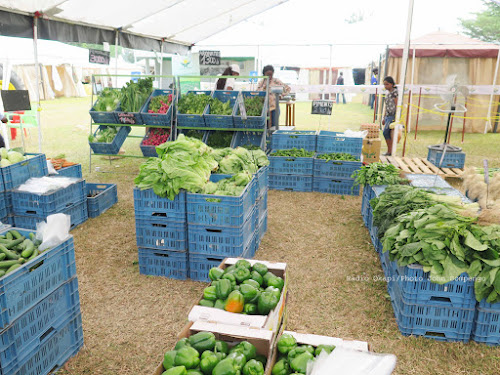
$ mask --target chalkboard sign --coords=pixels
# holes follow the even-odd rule
[[[89,49],[89,62],[92,63],[105,65],[109,65],[110,61],[110,52],[91,49]]]
[[[31,107],[30,103],[29,94],[27,90],[2,90],[1,93],[4,109],[5,112],[22,111],[31,110]]]
[[[202,65],[220,65],[220,51],[200,51],[199,54],[199,64]]]
[[[312,103],[312,110],[311,114],[326,115],[331,115],[332,113],[333,101],[329,100],[313,100]]]

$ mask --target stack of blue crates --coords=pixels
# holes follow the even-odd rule
[[[466,155],[464,152],[451,152],[449,151],[445,153],[443,158],[443,151],[434,150],[429,148],[428,153],[427,160],[433,164],[437,167],[442,168],[457,168],[462,169],[464,168]]]
[[[162,276],[176,279],[185,280],[189,274],[186,203],[186,193],[183,189],[173,200],[157,196],[152,189],[140,190],[136,188],[134,192],[134,199],[136,230],[136,237],[138,249],[139,267],[140,273],[146,275]]]
[[[37,223],[46,220],[47,216],[58,213],[63,213],[71,217],[71,227],[72,229],[86,221],[88,218],[86,185],[83,179],[76,180],[76,182],[64,188],[42,194],[41,195],[15,189],[11,191],[11,197],[13,206],[14,222],[17,227],[29,229],[36,229]],[[57,179],[60,177],[49,177],[53,179]]]
[[[258,222],[258,211],[256,205],[258,182],[254,177],[239,197],[231,196],[222,196],[202,194],[187,193],[187,208],[189,263],[189,274],[191,279],[201,281],[208,281],[208,269],[218,265],[225,257],[236,257],[251,258],[255,254],[258,238],[257,228]],[[212,175],[211,179],[214,183],[221,179],[231,177],[227,175]]]
[[[267,230],[268,222],[268,212],[267,208],[268,204],[268,190],[269,170],[269,166],[265,166],[267,167],[260,168],[256,175],[257,187],[257,204],[256,202],[258,216],[257,235],[257,244],[256,248],[258,249],[259,245]]]
[[[357,162],[349,161],[327,161],[315,158],[314,163],[314,172],[313,191],[318,192],[341,195],[359,195],[359,185],[354,186],[354,180],[351,176],[356,170],[360,169],[362,165],[361,161]],[[342,133],[327,131],[320,131],[317,137],[316,150],[317,154],[334,153],[347,153],[361,160],[362,142],[362,138],[347,137]]]
[[[71,237],[62,243],[48,250],[11,273],[0,278],[0,340],[2,344],[0,348],[0,372],[5,375],[46,375],[63,366],[66,361],[77,353],[83,345],[83,335],[78,282],[76,275],[75,254],[73,238]],[[27,238],[30,231],[14,228]],[[9,230],[4,230],[0,234],[4,234]]]
[[[275,190],[311,192],[313,185],[313,157],[290,157],[270,156],[269,183],[269,188]],[[316,131],[305,131],[279,130],[274,132],[271,138],[271,145],[272,151],[285,150],[296,148],[314,152],[316,147]]]

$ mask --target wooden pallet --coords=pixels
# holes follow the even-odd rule
[[[383,163],[392,164],[403,171],[407,173],[420,174],[430,174],[434,175],[436,174],[444,178],[462,178],[462,174],[464,173],[464,169],[452,168],[439,168],[434,165],[426,159],[422,158],[415,158],[391,156],[380,156],[380,161]]]

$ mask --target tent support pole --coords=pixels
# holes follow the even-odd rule
[[[117,83],[118,77],[117,78],[118,73],[118,50],[119,34],[119,30],[116,30],[115,35],[115,88],[118,88],[118,81]],[[149,74],[147,71],[146,74]]]
[[[415,131],[415,135],[414,139],[416,140],[417,138],[418,126],[419,118],[419,114],[421,101],[422,87],[420,87],[419,91],[419,95],[417,111],[416,118]]]
[[[374,109],[373,118],[373,122],[376,123],[376,117],[378,106],[378,88],[376,88],[374,96]]]
[[[408,132],[407,130],[409,126],[410,113],[409,110],[408,111],[406,117],[406,125],[404,134],[404,138],[402,154],[403,158],[405,155],[406,149],[406,145]],[[412,98],[412,94],[411,90],[409,90],[408,101],[408,110],[410,107],[411,99]]]
[[[159,75],[162,76],[163,74],[163,39],[162,39],[160,43],[160,71]],[[161,89],[163,88],[162,81],[162,77],[160,77],[159,80],[160,80],[159,84],[159,88]]]
[[[329,70],[328,74],[329,80],[329,84],[330,88],[332,87],[333,83],[333,73],[332,60],[332,56],[333,48],[331,44],[329,46]],[[329,116],[329,129],[332,125],[332,117],[334,116]],[[329,96],[329,100],[332,100],[332,94],[330,91]]]
[[[38,132],[39,152],[42,153],[42,131],[41,127],[42,127],[41,121],[40,110],[41,110],[40,103],[40,67],[38,59],[38,44],[37,46],[38,38],[38,21],[39,15],[35,14],[33,21],[33,44],[35,64],[35,75],[36,87],[35,91],[36,99],[36,114],[38,126]]]
[[[463,121],[462,138],[462,145],[464,142],[465,130],[466,120],[466,116],[464,115]],[[467,109],[467,99],[466,97],[464,105],[465,109]]]
[[[415,56],[416,52],[415,47],[413,48],[412,61],[412,65],[411,82],[411,86],[413,86],[414,82],[415,61]],[[407,132],[410,133],[411,131],[412,115],[411,106],[411,102],[409,102],[408,105],[408,111],[409,121],[407,121]]]
[[[490,96],[489,104],[488,109],[488,119],[485,124],[484,134],[486,134],[490,128],[492,128],[491,118],[492,108],[494,93],[494,87],[496,84],[498,73],[499,66],[500,62],[500,46],[499,49],[497,53],[497,57],[495,71],[492,86],[492,90]]]
[[[381,74],[381,71],[379,71],[379,84],[382,83],[383,85],[383,81],[384,77],[388,75],[388,65],[389,51],[389,47],[387,44],[386,48],[386,52],[384,66],[384,75]],[[383,113],[383,102],[384,98],[383,91],[382,91],[379,96],[378,100],[379,116],[378,118],[379,126],[382,127]]]
[[[408,8],[408,16],[406,34],[405,39],[405,43],[403,51],[401,73],[400,77],[400,81],[401,89],[398,96],[398,102],[395,121],[396,125],[393,134],[392,140],[393,144],[392,151],[392,155],[395,155],[397,150],[398,137],[401,126],[399,123],[401,119],[402,106],[405,89],[406,77],[408,60],[409,52],[410,38],[412,25],[413,16],[414,0],[410,0]]]

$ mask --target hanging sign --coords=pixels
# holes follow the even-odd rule
[[[199,64],[202,65],[220,65],[220,51],[199,51]]]
[[[329,100],[313,100],[312,103],[312,109],[311,114],[326,115],[332,115],[333,101]]]
[[[108,51],[102,51],[93,49],[89,49],[89,62],[92,63],[105,65],[109,65],[110,61],[110,52]]]

